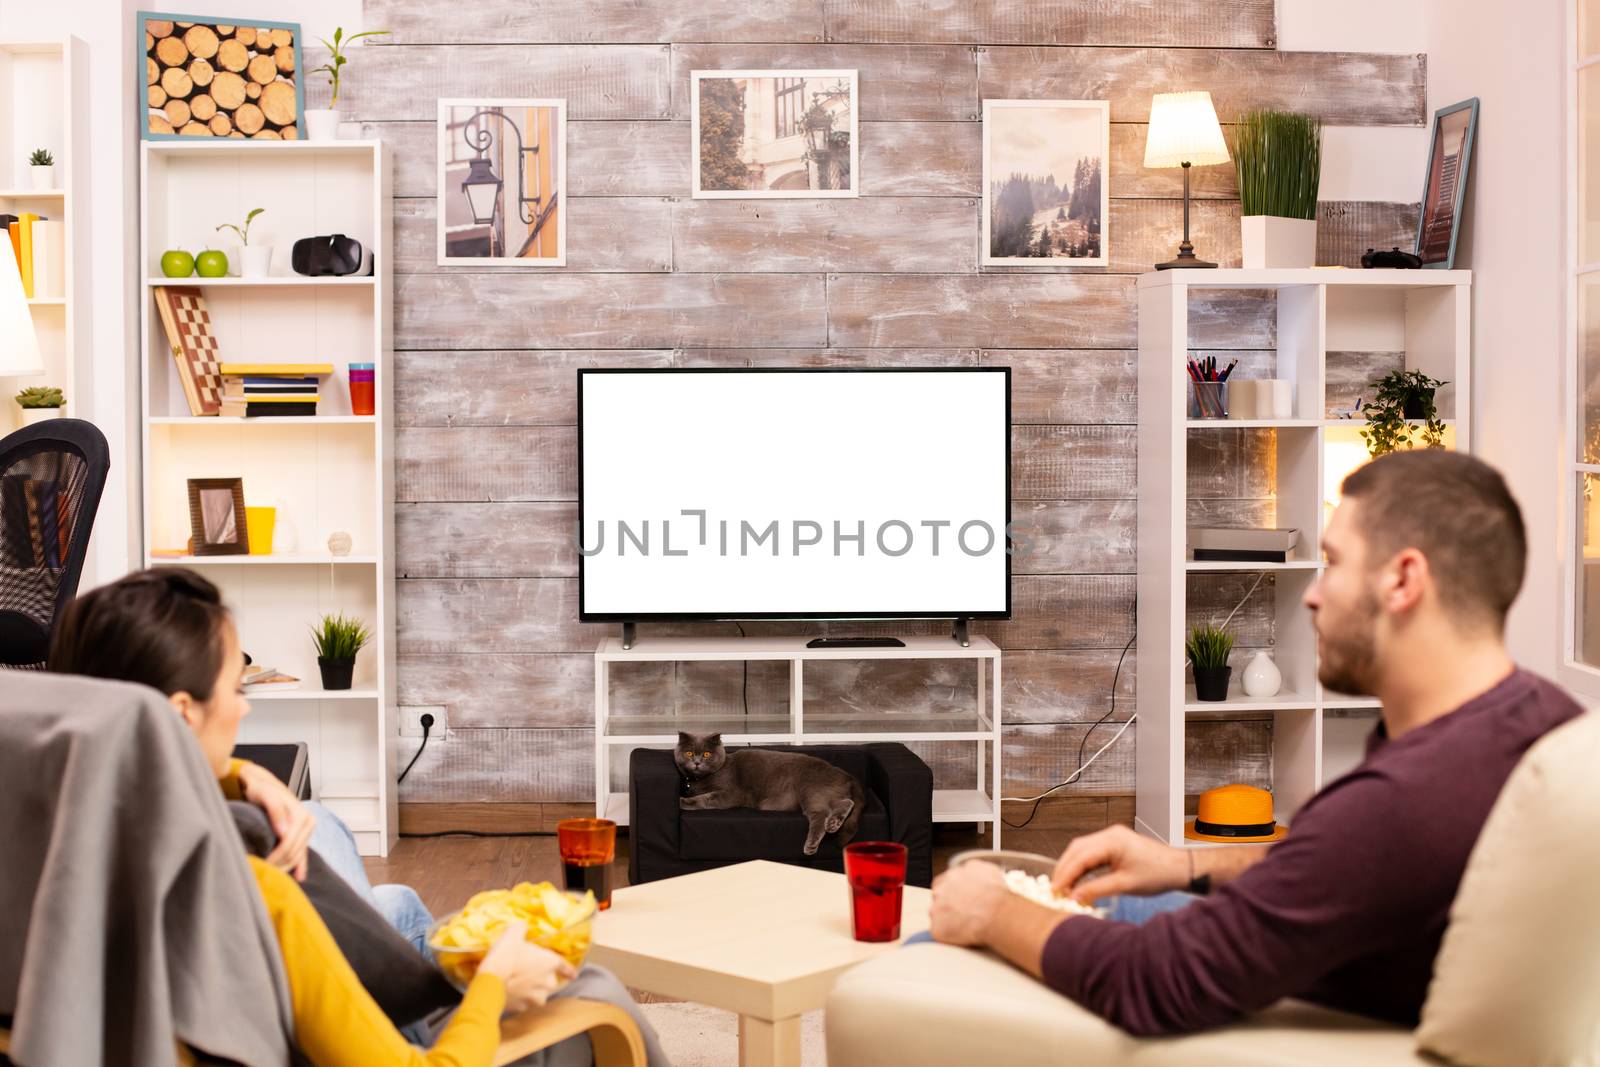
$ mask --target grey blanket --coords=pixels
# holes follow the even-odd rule
[[[174,1064],[177,1043],[251,1067],[278,1067],[291,1062],[292,1019],[278,945],[220,791],[191,733],[164,698],[145,687],[72,677],[0,670],[0,838],[7,850],[0,868],[0,1014],[12,1015],[12,1058],[31,1067]]]

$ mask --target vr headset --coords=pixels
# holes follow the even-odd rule
[[[291,268],[298,274],[308,276],[367,276],[373,273],[373,257],[370,249],[364,248],[361,243],[342,234],[302,238],[292,245]]]

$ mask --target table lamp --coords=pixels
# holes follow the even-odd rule
[[[1184,179],[1184,231],[1177,258],[1156,265],[1156,269],[1185,268],[1215,268],[1217,264],[1200,260],[1195,256],[1189,236],[1190,222],[1190,167],[1221,164],[1231,161],[1209,93],[1204,90],[1155,94],[1151,105],[1144,165],[1148,168],[1182,167]]]
[[[9,248],[0,246],[0,376],[40,374],[45,370],[33,324],[31,310],[26,300],[17,263]]]

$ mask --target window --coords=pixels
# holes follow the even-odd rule
[[[1600,696],[1600,0],[1575,0],[1575,25],[1570,27],[1567,115],[1569,169],[1567,203],[1568,326],[1567,345],[1567,412],[1564,450],[1565,538],[1566,543],[1563,682],[1586,695]]]
[[[775,83],[775,137],[780,138],[789,137],[800,132],[800,125],[804,112],[804,79],[796,78],[776,78]]]

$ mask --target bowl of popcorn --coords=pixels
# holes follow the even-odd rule
[[[583,965],[590,947],[592,922],[598,906],[592,892],[577,893],[561,890],[548,881],[536,884],[524,882],[510,889],[485,891],[474,895],[463,908],[437,921],[429,931],[428,944],[442,973],[462,991],[475,975],[482,960],[510,922],[520,920],[527,925],[527,940],[561,956],[575,969]]]
[[[1000,868],[1009,889],[1018,895],[1049,908],[1071,914],[1104,918],[1103,910],[1079,903],[1068,895],[1056,893],[1050,882],[1057,862],[1049,857],[1033,853],[1009,850],[978,850],[965,851],[953,856],[948,865],[953,868],[972,861],[987,862]]]

